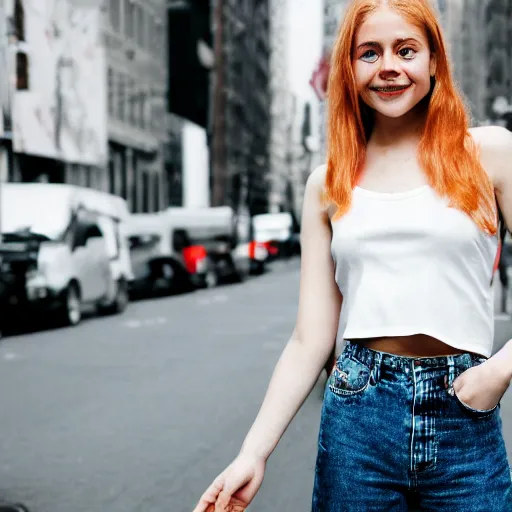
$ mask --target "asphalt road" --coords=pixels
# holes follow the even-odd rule
[[[185,295],[132,303],[124,315],[89,319],[76,328],[51,330],[2,339],[0,349],[0,499],[22,500],[36,512],[190,512],[203,489],[235,456],[257,412],[275,364],[291,332],[295,316],[298,290],[298,262],[294,261],[246,282]],[[263,486],[249,512],[309,512],[322,389],[320,381],[270,459]],[[510,391],[503,400],[502,413],[509,451],[512,456],[512,400]],[[506,316],[497,321],[496,348],[512,334],[512,321]]]

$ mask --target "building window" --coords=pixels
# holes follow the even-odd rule
[[[124,75],[120,74],[118,76],[118,117],[121,121],[125,121],[125,113],[126,91],[126,86],[125,79]]]
[[[159,211],[160,207],[160,184],[159,175],[155,174],[153,177],[154,198],[153,211]]]
[[[146,108],[147,96],[145,92],[141,91],[139,97],[140,102],[139,105],[139,126],[144,129],[146,125]]]
[[[135,20],[134,14],[135,8],[134,4],[132,0],[125,0],[125,14],[124,18],[125,24],[125,35],[129,38],[133,38],[134,34],[134,24]]]
[[[108,71],[108,111],[111,116],[114,115],[114,92],[115,88],[114,79],[114,74],[113,70],[109,66]]]
[[[147,171],[143,171],[142,176],[142,212],[147,213],[149,212],[149,176]]]
[[[155,57],[162,58],[163,60],[164,56],[164,33],[163,26],[161,21],[158,21],[157,24],[155,32],[156,38]]]
[[[29,63],[27,54],[23,52],[17,52],[16,56],[17,82],[17,90],[25,90],[29,89]]]
[[[110,154],[108,166],[109,177],[108,190],[111,194],[115,193],[116,184],[115,173],[115,162],[116,154],[111,151]]]
[[[120,31],[120,0],[109,0],[109,11],[110,23],[112,27],[115,31]]]
[[[151,51],[151,36],[153,32],[152,28],[153,18],[150,14],[149,12],[145,11],[144,20],[144,47],[147,51]]]
[[[135,7],[136,16],[135,17],[135,40],[137,44],[142,48],[144,44],[144,10],[141,6],[137,5]]]
[[[25,41],[25,22],[23,5],[21,0],[16,0],[14,10],[14,21],[15,35],[19,41]]]
[[[128,100],[129,110],[128,115],[128,119],[130,124],[135,125],[136,121],[137,93],[136,87],[134,79],[130,78],[129,81]]]
[[[150,45],[149,49],[151,54],[156,57],[158,51],[157,46],[158,48],[157,39],[157,20],[153,17],[152,16],[151,21]]]

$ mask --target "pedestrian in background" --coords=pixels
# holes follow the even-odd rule
[[[406,511],[412,505],[428,511],[512,511],[512,482],[503,438],[499,404],[512,379],[512,342],[492,356],[494,318],[491,279],[497,248],[497,199],[509,227],[512,223],[512,135],[501,127],[470,128],[465,106],[452,77],[440,24],[429,0],[353,0],[348,6],[332,55],[328,92],[329,110],[329,148],[327,164],[313,171],[306,186],[301,236],[302,252],[299,303],[296,327],[277,365],[263,405],[235,460],[218,476],[202,496],[194,512],[245,510],[261,486],[267,461],[297,411],[312,390],[334,346],[338,356],[325,391],[319,435],[312,512]],[[342,336],[334,344],[339,326]]]

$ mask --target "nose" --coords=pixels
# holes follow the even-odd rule
[[[381,59],[381,67],[379,71],[379,75],[381,79],[385,80],[395,78],[400,75],[400,70],[398,60],[395,55],[391,52],[385,52]]]

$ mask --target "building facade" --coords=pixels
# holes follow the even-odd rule
[[[461,88],[467,100],[468,106],[472,116],[473,124],[479,124],[485,121],[488,117],[486,106],[489,93],[487,81],[489,57],[487,40],[489,36],[485,20],[486,16],[486,0],[463,0],[463,12],[459,54],[461,59],[459,69],[456,74],[460,82]]]
[[[477,125],[496,121],[496,115],[491,108],[495,97],[503,96],[512,104],[512,0],[438,0],[444,27],[449,44],[455,78],[466,99],[472,118],[472,124]]]
[[[463,51],[463,32],[464,10],[464,4],[465,0],[439,0],[438,5],[443,29],[450,57],[450,61],[453,74],[458,86],[461,88],[464,80]]]
[[[108,164],[107,177],[108,191],[121,196],[128,200],[132,212],[146,212],[157,211],[169,203],[168,190],[164,168],[164,152],[168,135],[167,128],[167,0],[108,0],[104,26],[107,68],[108,112]]]
[[[487,64],[486,85],[487,93],[484,106],[486,117],[492,120],[496,120],[496,115],[493,111],[492,106],[495,99],[502,96],[512,105],[512,0],[485,0],[483,8],[483,18],[486,31],[486,50]],[[508,115],[505,121],[506,127],[512,131],[512,116]]]
[[[169,192],[169,201],[172,206],[210,206],[210,161],[207,138],[207,131],[211,114],[211,90],[210,83],[212,70],[214,63],[211,27],[212,17],[209,3],[203,0],[169,0],[167,4],[168,12],[169,42],[168,63],[168,127],[169,137],[165,163]]]
[[[270,116],[271,95],[270,90],[270,9],[269,0],[212,0],[213,36],[216,67],[212,81],[212,107],[209,131],[211,162],[211,206],[228,205],[238,211],[248,209],[251,215],[268,211],[270,187],[269,180],[270,160],[269,156],[271,121]]]
[[[0,33],[2,79],[2,177],[11,181],[79,182],[88,186],[101,187],[107,152],[105,67],[105,54],[102,35],[102,15],[100,3],[76,3],[69,0],[5,0],[2,4],[2,29]]]
[[[0,24],[0,68],[2,72],[1,175],[4,180],[63,182],[90,187],[120,195],[127,199],[132,211],[154,211],[168,203],[164,178],[164,144],[166,140],[167,39],[166,0],[111,0],[86,2],[70,0],[3,0]]]
[[[323,45],[322,43],[323,58],[329,61],[331,53],[337,37],[339,28],[347,7],[349,0],[324,0],[323,19]],[[320,110],[319,114],[320,122],[320,132],[319,136],[320,148],[320,154],[324,161],[327,151],[327,102],[323,100],[320,104]]]
[[[291,178],[290,159],[291,146],[290,127],[293,120],[293,107],[288,78],[288,18],[289,0],[270,0],[270,43],[271,47],[270,70],[271,122],[270,145],[269,149],[270,183],[270,189],[269,208],[271,212],[289,211],[291,207],[287,192]]]

